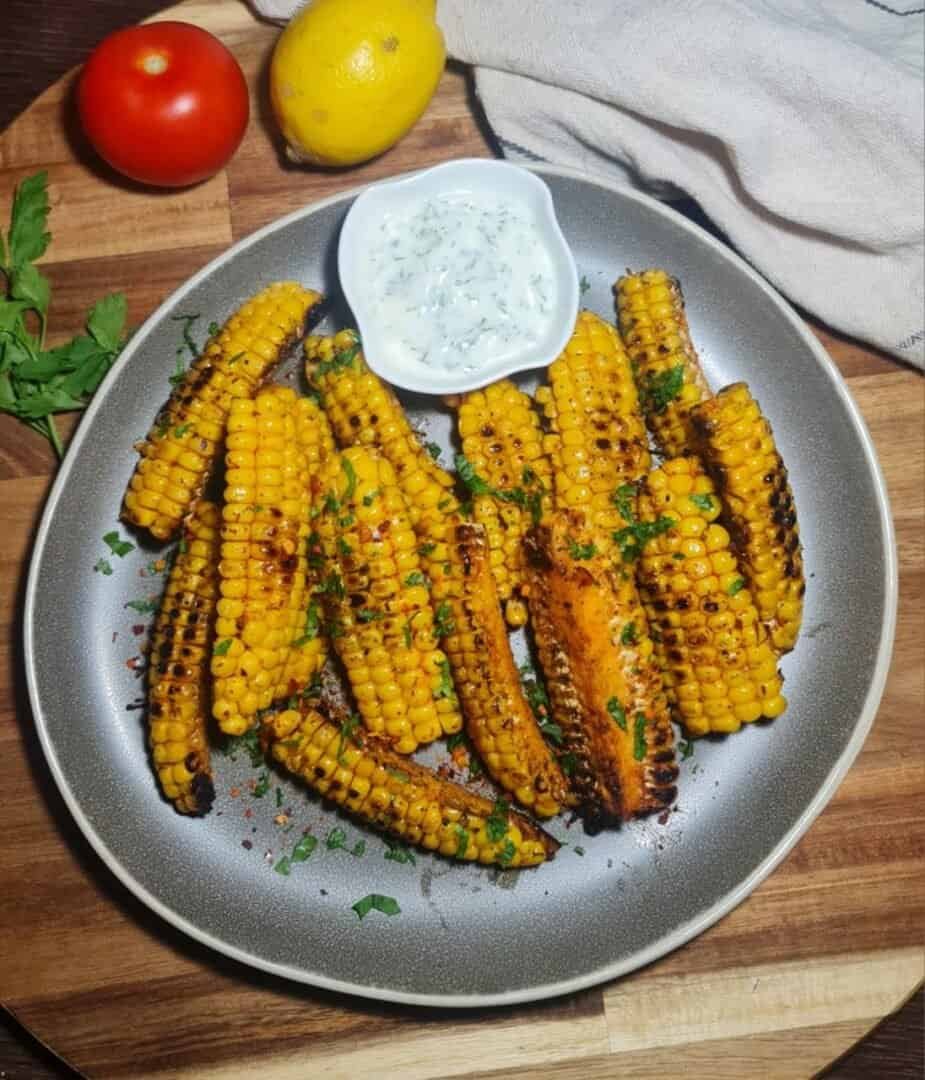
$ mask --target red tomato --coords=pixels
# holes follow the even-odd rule
[[[78,106],[83,129],[96,150],[112,167],[134,180],[157,186],[177,187],[195,184],[215,174],[229,161],[243,138],[249,115],[248,91],[241,69],[229,50],[213,35],[187,23],[164,21],[117,31],[103,40],[86,62],[78,87]]]

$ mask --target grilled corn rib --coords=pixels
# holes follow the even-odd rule
[[[779,716],[786,707],[777,660],[744,578],[740,574],[728,531],[716,522],[721,503],[699,459],[693,456],[668,460],[645,479],[638,499],[639,521],[634,526],[642,546],[637,575],[671,704],[690,735],[737,731],[743,723]]]
[[[125,521],[148,530],[156,539],[167,540],[177,533],[183,519],[200,496],[220,451],[229,410],[233,400],[252,398],[269,369],[275,364],[285,346],[302,332],[309,312],[321,295],[294,282],[279,282],[269,286],[244,304],[209,343],[182,378],[159,413],[146,438],[137,447],[141,457],[130,480],[121,514]]]
[[[220,587],[211,670],[213,677],[213,714],[226,734],[241,734],[250,726],[257,711],[301,689],[324,662],[323,641],[307,617],[307,541],[309,529],[310,492],[307,460],[297,434],[298,399],[291,389],[271,385],[252,399],[236,399],[231,406],[226,444],[226,485],[221,534]],[[289,654],[293,648],[304,650],[304,655],[295,663]]]
[[[568,346],[548,370],[548,385],[539,388],[534,396],[543,409],[547,431],[543,445],[554,467],[554,499],[557,510],[580,509],[597,534],[596,545],[605,552],[611,548],[610,533],[622,524],[613,504],[614,492],[622,485],[634,482],[647,471],[650,461],[646,434],[630,365],[622,344],[614,328],[589,311],[581,311]]]
[[[324,511],[313,522],[323,554],[322,587],[327,629],[348,676],[359,711],[368,730],[384,737],[401,753],[412,753],[418,746],[461,729],[462,722],[446,656],[437,645],[428,586],[403,497],[389,462],[376,452],[356,445],[332,460]]]
[[[482,526],[464,521],[450,489],[453,481],[420,446],[392,392],[367,368],[353,335],[345,331],[334,339],[308,338],[309,376],[321,392],[336,435],[343,443],[374,447],[390,462],[407,503],[424,571],[430,579],[435,623],[465,715],[466,729],[494,779],[541,817],[557,814],[569,797],[565,778],[546,747],[524,695],[508,639],[489,562],[488,546]]]
[[[208,813],[214,799],[207,731],[208,711],[206,681],[216,599],[220,513],[215,505],[200,499],[187,524],[181,547],[172,568],[153,630],[149,668],[148,705],[148,735],[153,761],[162,791],[180,812],[195,815]]]
[[[771,427],[744,382],[725,387],[716,397],[695,407],[691,415],[704,465],[716,483],[724,504],[723,516],[740,556],[743,572],[774,647],[780,652],[790,651],[796,643],[801,623],[805,582],[795,506],[786,469],[776,447]]]
[[[472,472],[468,482],[473,495],[473,517],[485,528],[491,551],[491,567],[508,623],[515,627],[525,624],[527,612],[521,595],[524,581],[522,543],[524,534],[549,506],[552,477],[551,463],[543,450],[539,420],[529,396],[505,379],[465,395],[459,406],[457,423],[463,454]]]
[[[692,451],[693,441],[690,420],[690,409],[711,395],[691,338],[684,309],[684,301],[679,283],[660,268],[622,276],[615,286],[620,331],[633,364],[646,421],[660,450],[665,456],[673,457]]]
[[[558,513],[530,532],[525,540],[531,622],[553,714],[562,731],[565,750],[575,756],[571,784],[578,796],[588,831],[596,831],[607,823],[666,808],[675,799],[678,770],[674,760],[674,737],[667,703],[641,603],[633,579],[616,571],[610,558],[590,553],[589,535],[582,532],[582,515]]]
[[[503,802],[494,803],[442,778],[428,769],[396,753],[375,737],[350,733],[346,725],[333,723],[319,712],[309,709],[304,715],[292,709],[272,715],[264,721],[274,759],[321,794],[369,824],[414,845],[454,859],[512,868],[535,866],[553,857],[559,844],[525,816],[509,810]]]

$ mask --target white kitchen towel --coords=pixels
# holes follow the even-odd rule
[[[911,0],[438,0],[437,15],[451,55],[475,66],[477,89],[489,122],[508,158],[567,165],[663,193],[674,189],[693,197],[748,261],[796,303],[840,331],[862,339],[920,367],[925,366],[925,120],[923,74],[925,7]],[[298,0],[253,0],[262,14],[285,21],[301,4]]]

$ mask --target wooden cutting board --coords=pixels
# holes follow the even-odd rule
[[[742,906],[698,939],[641,972],[600,988],[535,1006],[457,1013],[375,1004],[282,982],[210,953],[152,915],[107,872],[73,825],[41,758],[24,689],[20,642],[23,572],[55,461],[43,442],[8,418],[0,417],[0,651],[0,805],[4,809],[0,834],[0,999],[52,1049],[93,1077],[240,1077],[258,1069],[262,1077],[521,1077],[685,1076],[693,1078],[806,1077],[827,1065],[904,1000],[922,979],[923,873],[922,630],[925,469],[923,379],[877,353],[812,326],[845,375],[878,447],[890,491],[899,541],[901,596],[894,661],[881,708],[868,742],[834,800],[785,862]],[[194,22],[216,33],[235,51],[250,82],[254,114],[243,145],[227,171],[189,192],[153,193],[126,186],[88,153],[74,125],[68,76],[46,93],[0,137],[0,220],[6,220],[14,184],[40,167],[49,171],[54,241],[44,267],[53,284],[52,325],[62,338],[78,330],[89,304],[109,289],[127,293],[131,323],[138,324],[179,283],[236,240],[280,215],[347,186],[453,157],[491,154],[464,71],[450,69],[425,117],[398,147],[362,169],[343,172],[294,170],[281,161],[265,96],[265,69],[277,32],[235,0],[189,0],[159,15]]]

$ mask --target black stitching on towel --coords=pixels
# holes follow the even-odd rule
[[[496,134],[496,137],[501,146],[514,152],[522,155],[536,162],[548,163],[547,159],[512,141],[506,139]]]
[[[867,4],[888,13],[901,17],[920,14],[925,14],[925,7],[903,11],[897,10],[878,0],[864,0]]]

